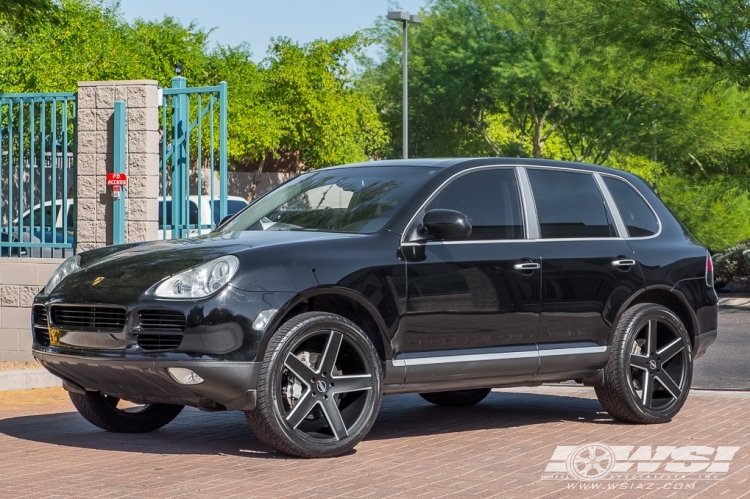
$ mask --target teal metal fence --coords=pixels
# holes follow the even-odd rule
[[[0,94],[0,256],[61,257],[73,254],[76,237],[76,158],[75,153],[76,93],[31,93],[27,94]]]
[[[113,126],[113,174],[126,174],[126,116],[127,106],[125,101],[114,101]],[[125,202],[127,187],[128,186],[118,186],[113,188],[113,244],[121,244],[125,243]]]
[[[216,86],[187,88],[187,79],[175,76],[172,80],[172,88],[163,89],[162,111],[160,116],[161,142],[160,170],[161,174],[161,197],[159,205],[159,222],[160,236],[164,239],[187,237],[209,232],[228,214],[227,195],[227,84],[223,82]]]

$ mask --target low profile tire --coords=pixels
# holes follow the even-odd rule
[[[677,414],[684,404],[690,389],[692,378],[692,366],[691,343],[686,329],[678,317],[668,309],[656,304],[639,304],[627,310],[623,315],[615,333],[613,350],[604,371],[604,385],[595,389],[598,399],[607,412],[614,418],[623,422],[647,424],[668,422]]]
[[[486,398],[491,391],[488,387],[483,389],[474,389],[438,392],[419,393],[419,395],[425,400],[433,404],[441,406],[451,406],[455,407],[466,406],[471,406],[477,404]]]
[[[88,421],[94,425],[107,431],[119,433],[146,433],[159,429],[172,421],[183,409],[182,405],[159,404],[153,404],[120,408],[120,399],[104,395],[97,392],[87,392],[86,395],[70,392],[69,395],[78,412]]]
[[[380,407],[382,375],[381,361],[371,341],[361,329],[349,320],[335,314],[319,312],[308,312],[294,317],[282,325],[271,339],[260,370],[256,409],[245,413],[251,429],[261,441],[283,453],[304,458],[332,457],[346,453],[364,438],[373,426]]]

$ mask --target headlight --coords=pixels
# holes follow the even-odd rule
[[[192,298],[203,298],[218,292],[235,274],[239,265],[239,260],[234,256],[228,255],[211,261],[192,268],[175,275],[165,281],[158,286],[154,293],[156,297],[169,299]]]
[[[79,255],[75,255],[65,260],[54,272],[43,290],[46,294],[51,292],[64,278],[80,269],[79,263],[80,259]]]

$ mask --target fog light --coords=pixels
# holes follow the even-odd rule
[[[204,379],[196,373],[191,370],[183,368],[168,368],[168,373],[172,376],[174,380],[181,384],[186,385],[196,385],[204,382]]]
[[[259,331],[264,330],[277,311],[277,309],[268,309],[260,312],[254,321],[252,325],[253,329]]]

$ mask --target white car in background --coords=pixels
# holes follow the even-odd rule
[[[5,228],[0,235],[0,241],[18,241],[20,232],[20,240],[26,242],[53,242],[74,244],[74,237],[76,221],[75,201],[71,198],[65,200],[57,199],[54,204],[51,200],[44,203],[44,210],[40,203],[33,208],[33,226],[32,228],[31,210],[26,210],[23,214],[20,231],[18,218],[13,219],[11,228]],[[221,222],[219,197],[217,197],[191,195],[189,199],[189,222],[191,226],[186,237],[191,237],[208,233]],[[64,257],[73,250],[66,250],[43,248],[2,248],[0,256],[11,256]],[[164,200],[159,200],[158,209],[159,228],[158,239],[172,239],[171,218],[171,196]],[[227,215],[233,215],[249,204],[245,199],[237,196],[227,196]],[[164,203],[166,203],[167,227],[163,226]],[[200,203],[200,229],[198,225],[198,207]],[[42,221],[44,217],[44,230],[42,230]],[[63,213],[63,201],[66,205]],[[68,224],[63,224],[66,218]],[[29,255],[30,249],[34,255]]]
[[[20,225],[18,217],[13,219],[10,227],[3,227],[0,233],[0,241],[12,242],[51,243],[63,243],[74,244],[75,217],[75,204],[73,199],[57,199],[53,204],[52,200],[44,202],[44,210],[40,203],[34,206],[32,219],[32,210],[26,210],[23,214]],[[62,257],[72,254],[73,249],[28,248],[30,247],[14,248],[3,247],[0,251],[0,256]],[[66,205],[63,213],[63,201]],[[67,218],[67,225],[63,222]]]
[[[189,218],[188,222],[190,226],[187,237],[192,237],[203,234],[207,234],[221,222],[220,205],[220,200],[218,196],[212,197],[208,195],[191,195],[188,200]],[[158,212],[159,228],[158,239],[172,239],[172,198],[168,196],[163,200],[159,200]],[[227,216],[233,215],[249,204],[244,198],[236,196],[227,196]]]

